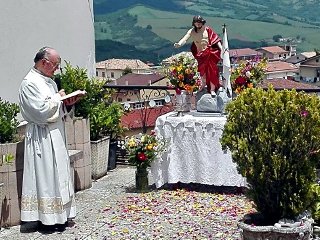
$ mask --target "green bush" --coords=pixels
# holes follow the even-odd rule
[[[109,105],[103,101],[93,107],[90,117],[90,132],[91,140],[97,140],[109,134],[111,139],[115,139],[115,138],[123,133],[124,129],[121,125],[121,118],[124,113],[124,108],[120,103],[114,102]]]
[[[81,117],[88,118],[90,113],[92,110],[93,106],[97,105],[101,100],[110,97],[103,88],[105,82],[94,78],[91,79],[88,77],[86,69],[78,67],[72,67],[71,63],[66,63],[66,64],[60,77],[61,84],[61,88],[63,88],[67,94],[77,90],[85,90],[87,93],[79,102],[75,104],[75,117]]]
[[[263,215],[267,223],[274,223],[283,218],[293,218],[308,208],[312,202],[311,186],[316,180],[315,169],[316,165],[319,160],[320,140],[320,101],[317,96],[291,90],[276,91],[271,87],[266,91],[257,88],[245,90],[233,101],[227,105],[226,110],[228,114],[226,123],[221,140],[223,150],[230,149],[233,160],[237,165],[239,173],[246,178],[249,186],[248,195],[254,202],[258,211]]]
[[[0,143],[5,143],[15,141],[17,136],[17,128],[19,124],[19,123],[17,119],[17,114],[18,114],[20,110],[18,105],[14,103],[11,103],[0,98]]]
[[[109,134],[113,139],[124,131],[121,125],[121,118],[124,113],[122,105],[116,102],[110,103],[111,95],[112,91],[103,88],[105,81],[94,78],[90,79],[88,77],[85,69],[77,67],[72,67],[70,63],[67,63],[62,73],[59,77],[61,82],[61,88],[65,89],[65,93],[70,93],[79,89],[84,90],[88,93],[75,105],[75,117],[82,117],[90,119],[90,136],[91,140],[97,140]]]

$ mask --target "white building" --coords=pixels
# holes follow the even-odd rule
[[[133,73],[141,74],[142,73],[150,73],[151,71],[151,67],[145,63],[138,59],[116,59],[112,58],[114,59],[110,59],[96,63],[96,77],[100,78],[101,79],[107,79],[114,80],[119,78],[123,75],[123,71],[126,69],[130,69]]]
[[[21,81],[26,74],[33,65],[33,59],[37,51],[42,47],[47,46],[55,48],[61,55],[62,61],[66,60],[74,66],[86,68],[89,76],[94,76],[95,72],[94,66],[95,60],[94,27],[93,4],[93,0],[45,0],[11,0],[9,1],[0,1],[0,27],[1,31],[0,44],[0,70],[1,74],[0,83],[0,97],[11,102],[18,102],[18,89]]]

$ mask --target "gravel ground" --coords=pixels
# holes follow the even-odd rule
[[[132,167],[122,166],[93,183],[92,188],[76,193],[77,209],[78,213],[73,226],[68,228],[63,232],[42,232],[37,229],[34,224],[26,224],[1,230],[0,239],[47,239],[105,239],[110,240],[152,239],[224,239],[240,239],[240,233],[237,227],[237,220],[247,213],[253,211],[251,203],[245,198],[240,189],[215,187],[193,184],[181,184],[169,185],[157,190],[152,186],[148,193],[136,193],[134,187],[134,175],[135,169]]]

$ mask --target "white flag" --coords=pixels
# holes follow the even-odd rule
[[[225,84],[224,88],[228,90],[231,95],[232,93],[231,83],[230,79],[231,73],[231,68],[229,51],[227,33],[226,28],[224,25],[223,32],[224,32],[223,39],[223,60],[223,74],[222,72],[223,77],[225,80]]]

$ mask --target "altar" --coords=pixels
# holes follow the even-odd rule
[[[177,116],[177,112],[170,112],[159,117],[156,121],[155,130],[157,135],[162,136],[167,142],[167,151],[163,153],[152,162],[150,171],[157,189],[167,183],[175,183],[179,182],[186,183],[196,183],[220,186],[238,186],[236,187],[246,186],[246,180],[237,171],[236,164],[232,162],[230,151],[223,151],[221,147],[220,140],[226,120],[226,117],[217,113],[200,113],[191,111],[190,113],[186,113],[182,116]]]

